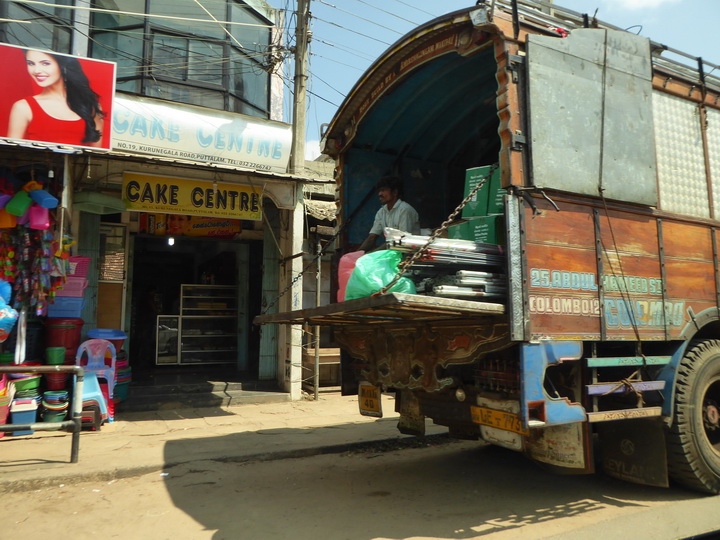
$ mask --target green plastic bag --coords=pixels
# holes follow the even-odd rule
[[[371,296],[379,291],[393,280],[399,270],[398,266],[401,260],[401,254],[395,251],[383,250],[362,255],[357,261],[354,269],[347,283],[346,289],[345,300],[349,300]],[[408,277],[401,277],[387,292],[393,292],[413,294],[417,291],[414,284]]]

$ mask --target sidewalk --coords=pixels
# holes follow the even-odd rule
[[[358,411],[357,397],[334,394],[321,394],[318,401],[304,401],[240,405],[234,407],[124,413],[117,415],[115,422],[103,425],[99,432],[83,431],[80,438],[79,463],[70,463],[71,435],[65,432],[37,432],[33,435],[18,437],[6,436],[0,439],[0,493],[36,489],[45,486],[74,483],[91,480],[108,480],[164,470],[179,464],[200,460],[218,460],[234,462],[278,459],[336,452],[360,443],[405,438],[396,429],[398,415],[394,410],[394,398],[383,395],[384,418],[378,419],[361,416]],[[427,435],[446,433],[446,428],[428,424]]]

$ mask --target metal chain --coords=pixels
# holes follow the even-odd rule
[[[317,254],[298,274],[295,278],[293,278],[289,285],[284,289],[262,310],[262,315],[267,314],[270,309],[296,284],[311,267],[315,265],[317,260],[323,256],[328,246],[332,245],[343,229],[342,226],[325,244]]]
[[[408,261],[402,264],[402,266],[391,282],[383,287],[379,292],[374,294],[374,296],[387,293],[390,288],[396,284],[399,280],[412,266],[419,259],[424,256],[429,246],[436,240],[439,235],[443,233],[456,217],[490,178],[499,165],[497,163],[492,165],[488,173],[482,178],[471,192],[463,199],[455,209],[441,225],[428,239],[424,246],[416,251]]]
[[[285,289],[278,294],[275,298],[262,312],[262,314],[266,314],[280,299],[285,294],[293,287],[298,280],[302,278],[305,272],[316,263],[317,259],[324,255],[327,247],[333,244],[337,238],[349,225],[357,213],[367,202],[375,191],[374,189],[368,192],[360,203],[350,215],[339,227],[335,233],[316,256],[308,264],[291,282]]]

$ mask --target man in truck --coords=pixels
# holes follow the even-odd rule
[[[410,233],[414,235],[420,235],[419,217],[417,212],[411,205],[400,199],[401,180],[394,176],[383,176],[377,184],[379,200],[383,206],[377,212],[369,234],[357,250],[366,252],[373,249],[378,238],[384,234],[385,227],[389,227]]]

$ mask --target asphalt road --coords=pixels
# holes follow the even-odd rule
[[[146,539],[327,539],[331,540],[406,539],[568,539],[624,538],[661,540],[683,538],[720,528],[720,497],[704,496],[678,488],[662,489],[627,484],[601,475],[564,477],[553,475],[516,453],[474,442],[448,442],[409,448],[379,447],[341,454],[248,463],[200,461],[137,477],[104,482],[85,483],[6,495],[0,538],[50,538],[54,540],[95,538]]]

